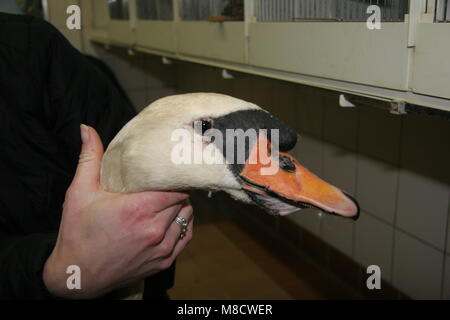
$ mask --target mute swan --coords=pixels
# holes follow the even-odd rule
[[[293,148],[297,141],[297,135],[295,131],[256,105],[227,95],[210,93],[192,93],[170,96],[160,99],[151,104],[125,125],[109,145],[103,157],[101,177],[101,185],[105,190],[113,192],[134,192],[146,190],[179,190],[202,189],[210,191],[225,191],[237,200],[258,205],[273,214],[285,215],[306,207],[315,207],[325,212],[351,218],[358,218],[359,210],[356,201],[338,189],[314,175],[305,168],[293,157],[285,152]],[[218,148],[217,141],[207,136],[210,129],[223,133],[226,141],[222,141],[224,146],[231,141],[226,134],[228,129],[256,130],[267,129],[267,134],[258,134],[255,141],[250,141],[244,150],[245,154],[245,162],[234,161],[238,153],[227,159],[228,148]],[[196,141],[219,150],[224,163],[173,163],[173,149],[181,145],[194,151],[193,157],[198,153],[206,153],[206,149],[196,151],[194,145]],[[260,172],[267,164],[260,161],[250,161],[254,153],[265,144],[269,150],[272,144],[270,129],[279,129],[279,161],[271,159],[279,169],[274,173],[265,175]],[[181,129],[191,134],[192,139],[182,142],[173,139],[173,131]],[[193,123],[201,123],[200,130]],[[240,151],[234,144],[234,151]]]

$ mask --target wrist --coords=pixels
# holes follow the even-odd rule
[[[70,289],[69,285],[71,274],[67,273],[67,269],[70,264],[57,253],[56,247],[55,249],[47,260],[43,270],[43,281],[49,293],[58,298],[69,299],[92,299],[97,297],[101,294],[96,292],[95,288],[86,288],[82,286],[79,289],[75,288]],[[83,283],[88,283],[85,278]]]
[[[56,297],[66,298],[65,294],[67,290],[65,275],[64,271],[59,270],[60,268],[55,265],[57,261],[55,261],[55,252],[54,250],[45,263],[44,268],[42,274],[43,282],[47,289],[49,293]]]

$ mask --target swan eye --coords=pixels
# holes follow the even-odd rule
[[[193,123],[193,128],[196,133],[202,136],[205,136],[206,131],[212,128],[212,120],[207,120],[203,119],[201,120],[195,120]]]
[[[205,120],[201,120],[196,123],[194,123],[194,126],[197,131],[197,132],[200,131],[199,133],[203,134],[201,135],[203,136],[207,130],[211,129],[211,121]]]
[[[204,120],[202,120],[201,123],[201,128],[202,136],[207,130],[211,129],[212,126],[210,121]]]

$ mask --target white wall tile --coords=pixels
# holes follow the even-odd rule
[[[449,210],[447,220],[447,239],[446,250],[447,254],[450,254],[450,203],[449,204]],[[449,267],[450,269],[450,264]],[[449,201],[450,202],[450,198]]]
[[[322,141],[312,137],[304,134],[299,136],[297,143],[293,150],[289,152],[300,162],[300,164],[315,174],[319,176],[323,176],[323,160],[324,154],[323,143]]]
[[[313,136],[318,137],[322,137],[323,128],[324,102],[324,97],[320,93],[318,89],[300,86],[296,87],[298,122],[298,130],[301,134],[306,133]]]
[[[403,169],[400,171],[398,204],[397,219],[397,226],[402,229],[443,250],[445,249],[445,237],[447,224],[449,193],[449,187],[444,183],[419,174],[414,172]]]
[[[93,56],[97,56],[97,48],[100,47],[105,47],[101,45],[93,42],[91,42],[90,37],[85,33],[83,33],[82,40],[82,51],[85,55],[86,54]]]
[[[442,270],[444,254],[430,246],[402,232],[397,230],[395,234],[394,259],[393,280],[394,285],[408,295],[415,299],[439,299],[441,295],[441,288],[443,277]]]
[[[169,85],[163,80],[167,80],[166,79],[162,79],[155,71],[152,67],[149,67],[146,71],[146,81],[145,85],[149,88],[162,87]],[[170,73],[170,67],[167,67],[167,69]],[[168,84],[171,85],[175,85],[172,83]]]
[[[353,231],[354,223],[352,220],[336,216],[323,214],[322,221],[321,234],[323,239],[329,244],[348,256],[351,257],[353,256]]]
[[[145,89],[146,87],[146,74],[144,70],[140,67],[140,57],[130,56],[123,52],[119,52],[117,55],[115,64],[114,65],[114,70],[122,86],[126,89],[132,90]]]
[[[343,108],[338,105],[338,94],[334,93],[324,93],[324,101],[325,105],[324,114],[324,124],[323,135],[326,140],[332,143],[347,149],[356,150],[358,119],[358,108]]]
[[[140,111],[158,99],[164,97],[175,94],[175,88],[167,88],[161,87],[159,88],[142,89],[134,90],[127,90],[128,93],[137,111]]]
[[[241,75],[241,76],[234,79],[233,82],[233,95],[238,98],[242,99],[246,101],[252,101],[252,85],[253,81],[251,77],[252,76],[245,75]]]
[[[381,161],[359,155],[358,160],[357,188],[356,197],[362,209],[366,210],[393,225],[396,208],[398,173],[398,168]]]
[[[319,210],[313,209],[307,208],[309,209],[304,209],[287,216],[288,219],[301,226],[310,232],[319,237],[320,237],[320,227],[322,218],[319,215]]]
[[[202,85],[203,91],[207,92],[211,92],[222,91],[223,87],[224,86],[229,87],[225,90],[230,90],[232,86],[231,87],[231,82],[226,80],[221,77],[221,71],[222,70],[211,67],[204,67],[203,71],[202,72],[202,81],[203,79]]]
[[[297,85],[289,82],[282,81],[275,82],[271,87],[270,104],[274,115],[282,121],[292,127],[298,127],[299,121],[299,110],[296,106],[296,89]]]
[[[148,105],[147,94],[145,89],[139,89],[137,90],[127,90],[127,94],[128,94],[130,99],[133,104],[133,105],[137,111],[141,111],[142,109]]]
[[[151,87],[165,87],[170,86],[174,87],[176,83],[175,72],[175,64],[168,65],[162,64],[162,58],[160,57],[142,54],[140,55],[142,68],[146,75],[146,86],[150,88]]]
[[[450,150],[449,146],[450,130],[448,120],[427,116],[411,114],[404,118],[402,137],[402,147],[400,161],[402,169],[400,177],[397,221],[399,227],[432,244],[441,249],[445,249],[445,236],[448,212],[450,171]]]
[[[101,45],[95,45],[92,47],[94,51],[93,55],[97,57],[103,61],[105,63],[114,71],[115,69],[115,63],[117,59],[117,57],[111,50],[107,50]]]
[[[449,145],[450,133],[450,126],[448,120],[435,117],[421,116],[412,114],[404,118],[404,122],[402,136],[401,167],[411,171],[417,172],[431,178],[448,184],[450,180],[450,149]]]
[[[271,104],[270,94],[272,90],[272,84],[274,80],[264,77],[253,77],[251,88],[252,88],[252,99],[250,102],[254,103],[265,109],[270,110],[270,102]]]
[[[183,93],[188,92],[197,92],[202,91],[202,88],[204,88],[204,79],[203,75],[205,68],[204,66],[198,66],[186,63],[177,63],[177,89]]]
[[[381,268],[381,274],[384,280],[390,281],[391,277],[391,268],[394,230],[392,226],[380,221],[364,211],[362,211],[359,219],[355,223],[355,259],[364,266],[377,265]]]
[[[372,107],[360,107],[360,120],[358,136],[358,150],[360,153],[373,158],[380,159],[391,164],[398,164],[400,152],[401,126],[401,116],[391,114],[385,110]]]
[[[450,255],[446,255],[445,262],[445,266],[444,270],[445,274],[444,275],[443,292],[443,296],[442,298],[446,300],[450,300]]]
[[[147,98],[146,104],[148,105],[161,98],[164,97],[176,94],[176,92],[174,88],[170,88],[162,87],[156,88],[152,87],[148,89],[147,88],[147,93],[146,100]]]
[[[355,184],[357,164],[357,157],[355,153],[324,142],[324,171],[323,176],[326,181],[335,185],[353,196],[355,193]]]

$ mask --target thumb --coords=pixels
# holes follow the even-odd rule
[[[80,129],[82,143],[81,152],[79,157],[79,161],[72,184],[73,187],[78,186],[83,188],[83,191],[87,191],[89,192],[94,191],[98,188],[100,176],[101,162],[103,155],[103,147],[102,142],[98,134],[94,128],[81,124]]]

